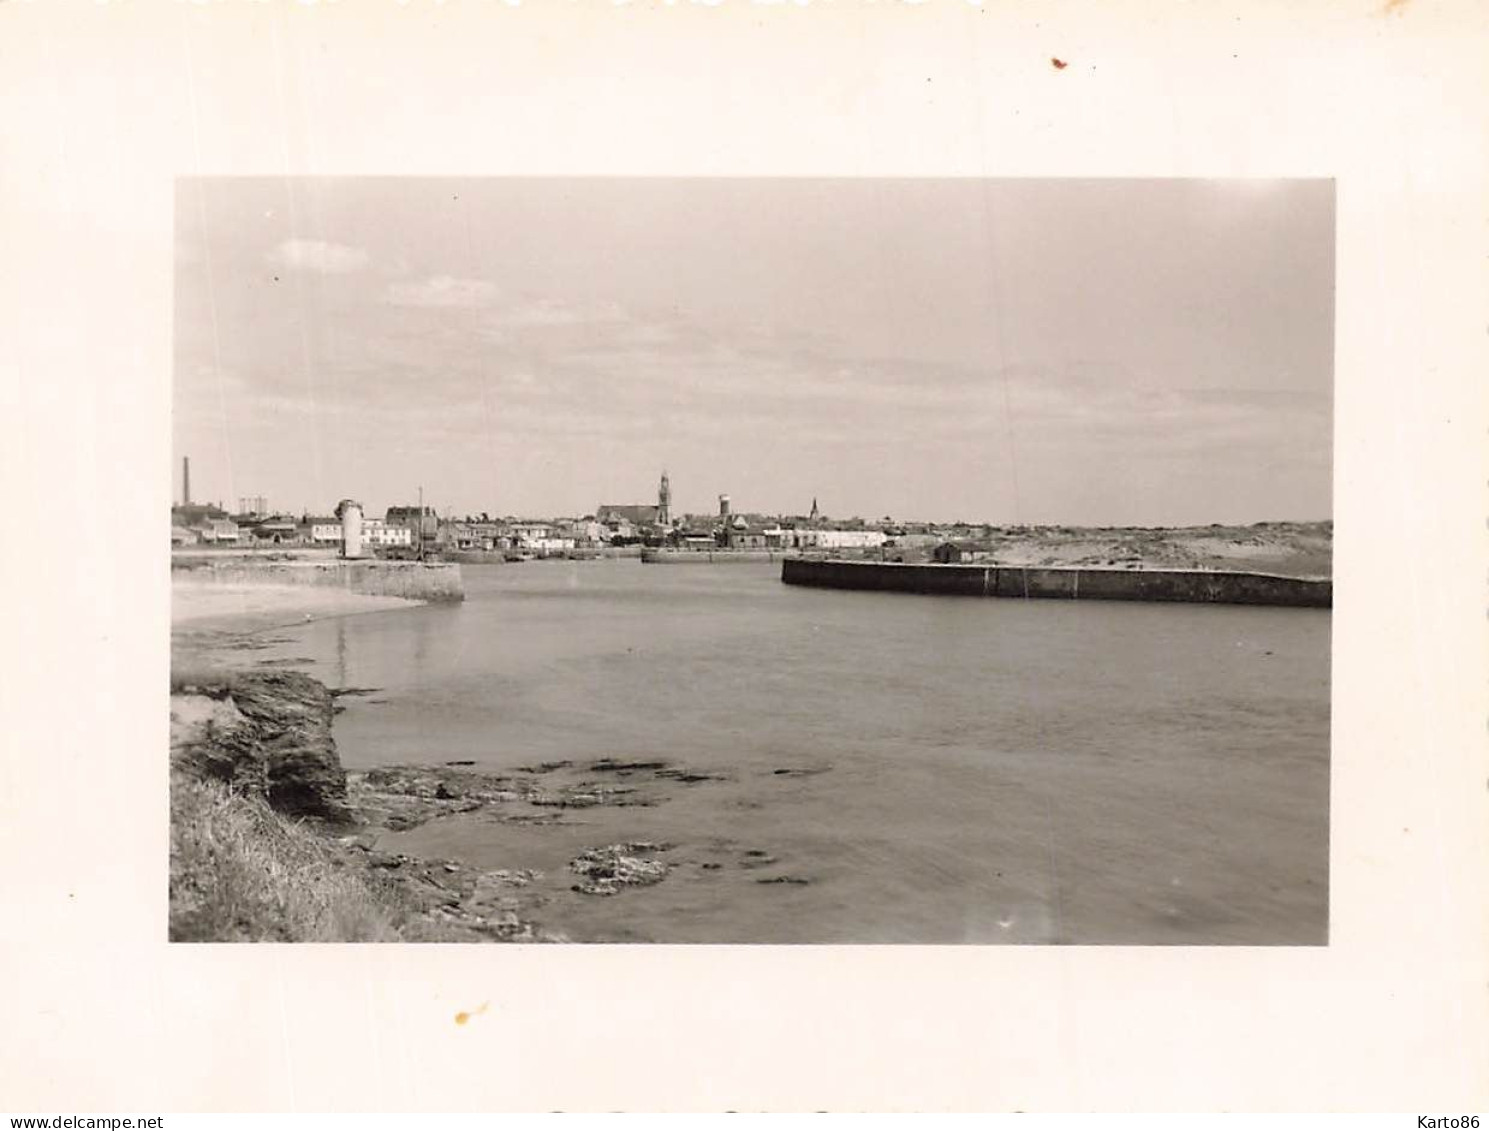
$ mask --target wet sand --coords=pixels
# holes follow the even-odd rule
[[[405,607],[419,603],[399,598],[367,595],[329,588],[293,585],[243,585],[177,580],[172,583],[171,627],[187,627],[194,631],[214,630],[244,632],[358,613]]]
[[[412,607],[423,603],[400,598],[360,594],[328,587],[277,584],[249,585],[196,581],[173,577],[171,606],[172,666],[209,662],[216,666],[235,666],[233,658],[254,647],[254,635],[333,618]]]

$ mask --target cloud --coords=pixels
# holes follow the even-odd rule
[[[439,275],[423,279],[393,283],[387,288],[386,301],[393,305],[410,307],[473,308],[489,306],[497,297],[497,288],[489,282],[478,279]]]
[[[409,308],[460,308],[481,311],[480,319],[470,328],[494,340],[509,340],[531,333],[546,341],[553,331],[603,331],[610,336],[623,331],[647,333],[647,341],[662,340],[652,333],[654,328],[635,324],[634,316],[615,302],[577,303],[504,291],[484,279],[439,275],[416,279],[406,279],[391,283],[383,294],[386,304]]]
[[[514,304],[502,311],[496,324],[508,328],[535,328],[577,326],[615,321],[617,316],[613,308],[589,310],[579,306],[550,299],[538,299]]]
[[[500,287],[482,279],[444,275],[404,277],[385,288],[364,322],[318,323],[309,335],[310,361],[300,356],[307,339],[298,332],[281,334],[275,356],[256,356],[257,396],[277,395],[318,415],[345,410],[367,427],[387,428],[392,435],[530,435],[556,439],[603,436],[751,446],[890,443],[922,449],[1015,450],[1020,459],[1095,459],[1108,464],[1172,458],[1258,466],[1292,452],[1328,450],[1328,396],[1221,386],[1208,374],[1150,376],[1103,357],[997,359],[981,365],[879,354],[828,333],[784,333],[769,324],[702,322],[676,309],[638,308],[598,299],[563,299]]]
[[[289,239],[279,244],[267,254],[270,264],[289,270],[314,272],[324,274],[342,274],[354,272],[365,266],[369,260],[367,252],[361,249],[320,240]]]

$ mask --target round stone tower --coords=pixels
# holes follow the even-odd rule
[[[343,534],[342,557],[350,559],[363,557],[362,540],[362,505],[355,500],[345,499],[338,504],[336,512],[342,523]]]

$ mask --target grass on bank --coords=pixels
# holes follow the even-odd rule
[[[171,941],[259,941],[308,942],[414,941],[425,936],[393,896],[377,890],[352,869],[338,864],[325,843],[312,831],[277,814],[262,801],[238,795],[221,785],[173,772],[171,786],[170,937]]]
[[[231,668],[198,661],[190,663],[173,662],[170,674],[169,690],[172,695],[185,694],[208,689],[215,694],[231,694],[243,673]]]

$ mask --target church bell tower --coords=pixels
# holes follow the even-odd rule
[[[665,469],[661,476],[658,494],[658,505],[657,522],[659,526],[667,527],[671,525],[670,501],[671,497],[669,478]]]

